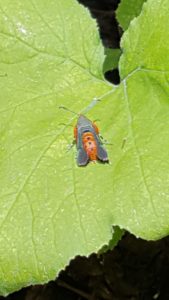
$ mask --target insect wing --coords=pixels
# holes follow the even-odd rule
[[[104,162],[108,162],[109,161],[107,152],[99,143],[97,150],[97,156],[100,161]]]
[[[89,157],[86,152],[83,148],[81,148],[78,150],[77,157],[77,162],[78,166],[83,166],[87,165],[88,161],[89,161]]]
[[[77,122],[77,127],[81,127],[92,126],[92,122],[87,118],[83,115],[80,115]]]

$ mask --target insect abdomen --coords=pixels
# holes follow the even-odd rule
[[[89,157],[90,160],[93,161],[97,160],[97,146],[95,138],[93,134],[94,133],[89,132],[85,132],[84,134],[83,132],[82,138],[83,146],[86,152]]]

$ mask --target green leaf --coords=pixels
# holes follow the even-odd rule
[[[104,73],[110,70],[114,69],[118,67],[119,60],[121,53],[120,49],[117,49],[105,48],[105,56],[106,54],[105,60],[103,66],[103,73]]]
[[[169,68],[169,61],[168,57],[169,49],[168,37],[169,35],[166,29],[169,24],[168,15],[167,13],[169,4],[165,1],[162,0],[156,3],[150,1],[143,6],[142,14],[130,24],[129,30],[124,33],[121,45],[124,54],[121,56],[120,65],[120,70],[121,78],[125,78],[127,76],[132,72],[136,71],[139,69],[147,69],[152,74],[153,70],[158,72],[168,72]],[[152,6],[150,10],[150,2]]]
[[[54,279],[57,274],[69,261],[76,254],[86,254],[96,250],[112,236],[104,224],[97,228],[97,223],[93,219],[93,213],[97,207],[90,202],[91,209],[81,193],[81,199],[78,199],[78,188],[79,182],[76,173],[77,169],[74,157],[74,151],[67,152],[68,144],[72,142],[73,136],[73,128],[65,126],[61,123],[72,124],[70,120],[73,115],[60,109],[60,105],[64,105],[78,112],[81,108],[89,105],[94,97],[98,97],[108,91],[112,87],[104,82],[102,71],[104,52],[95,23],[91,18],[87,9],[72,0],[58,1],[28,1],[11,1],[1,2],[0,25],[1,23],[0,80],[1,95],[0,102],[0,187],[0,229],[0,266],[0,293],[5,294],[30,284],[34,284]],[[102,217],[103,213],[98,205],[98,216],[103,221]]]
[[[140,14],[143,5],[146,0],[122,0],[120,3],[116,12],[117,19],[124,31],[127,29],[131,21]]]
[[[131,25],[124,35],[122,45],[124,53],[120,61],[120,70],[123,80],[120,86],[115,87],[104,80],[102,72],[104,59],[104,51],[99,38],[95,21],[91,17],[86,9],[72,0],[54,1],[34,1],[8,0],[1,4],[1,17],[0,86],[1,90],[0,107],[0,187],[0,246],[0,294],[6,294],[27,285],[45,282],[55,278],[59,271],[76,255],[86,255],[98,250],[112,238],[111,225],[117,225],[145,239],[157,239],[169,233],[168,213],[169,209],[169,172],[168,151],[169,143],[168,134],[169,128],[168,107],[169,92],[168,83],[168,52],[169,48],[168,17],[169,4],[167,0],[148,1],[141,15]],[[66,150],[73,137],[71,125],[76,124],[77,116],[59,108],[61,104],[77,112],[88,110],[87,116],[92,120],[100,118],[98,125],[102,134],[112,145],[105,145],[109,154],[110,164],[90,163],[86,168],[80,168],[75,164],[76,149]],[[102,101],[94,101],[97,97]]]

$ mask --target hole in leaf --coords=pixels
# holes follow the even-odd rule
[[[119,70],[116,68],[116,69],[109,71],[106,72],[105,75],[104,75],[107,80],[112,83],[116,85],[118,85],[120,82]]]

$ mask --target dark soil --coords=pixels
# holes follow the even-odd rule
[[[85,299],[92,300],[148,300],[152,299],[165,300],[169,300],[169,237],[167,237],[155,242],[148,242],[137,238],[128,233],[126,233],[120,242],[114,249],[101,255],[92,254],[89,258],[79,256],[72,260],[66,270],[61,272],[59,276],[56,280],[44,285],[32,286],[10,295],[6,298],[0,296],[0,300],[68,300],[81,300]],[[118,48],[122,32],[116,20],[114,11],[117,7],[119,0],[78,0],[83,4],[89,7],[93,17],[96,18],[100,29],[100,35],[106,47]],[[106,76],[111,82],[119,83],[118,70],[111,70]]]
[[[117,8],[120,1],[118,0],[78,0],[79,2],[89,8],[92,15],[97,21],[99,27],[100,33],[101,38],[105,47],[112,48],[119,48],[120,42],[121,33],[122,33],[115,16],[115,11]]]
[[[101,38],[104,46],[108,48],[112,48],[115,49],[120,48],[120,40],[123,32],[118,23],[116,19],[115,12],[120,2],[120,0],[78,0],[80,3],[89,8],[91,14],[97,21]],[[105,78],[109,81],[114,84],[119,84],[120,80],[119,73],[118,69],[114,69],[109,71],[105,73]]]

